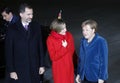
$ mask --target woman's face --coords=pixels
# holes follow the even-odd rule
[[[82,33],[85,38],[89,40],[95,33],[95,29],[93,29],[89,26],[91,25],[84,25],[86,26],[82,27]]]
[[[64,24],[62,25],[61,26],[62,29],[59,33],[59,34],[64,35],[66,34],[67,28],[66,30],[66,25]]]

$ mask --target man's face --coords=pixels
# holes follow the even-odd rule
[[[1,13],[2,16],[5,21],[11,21],[12,15],[11,11],[9,14],[4,11],[4,12]]]
[[[25,8],[25,12],[21,13],[20,14],[22,22],[26,23],[30,23],[32,21],[33,15],[33,9]]]

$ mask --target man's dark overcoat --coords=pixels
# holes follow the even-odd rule
[[[5,41],[5,45],[6,61],[6,68],[8,75],[6,80],[10,82],[7,83],[40,83],[39,67],[42,67],[43,65],[43,50],[41,34],[41,29],[39,24],[35,22],[31,22],[27,31],[26,31],[21,22],[22,21],[19,21],[13,25],[10,26],[7,30],[7,32]],[[18,80],[14,80],[9,77],[9,73],[12,72],[16,72],[18,76]]]

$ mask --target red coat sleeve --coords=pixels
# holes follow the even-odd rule
[[[72,56],[75,50],[74,41],[72,34],[68,33],[69,36],[68,41],[68,46],[69,52],[71,52]]]

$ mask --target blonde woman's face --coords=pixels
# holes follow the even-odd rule
[[[66,30],[66,25],[64,24],[62,25],[61,26],[62,29],[59,33],[59,34],[64,35],[66,34],[67,28]]]
[[[84,25],[86,26],[82,27],[82,33],[85,38],[89,40],[95,33],[95,29],[93,29],[89,26],[91,25]]]

